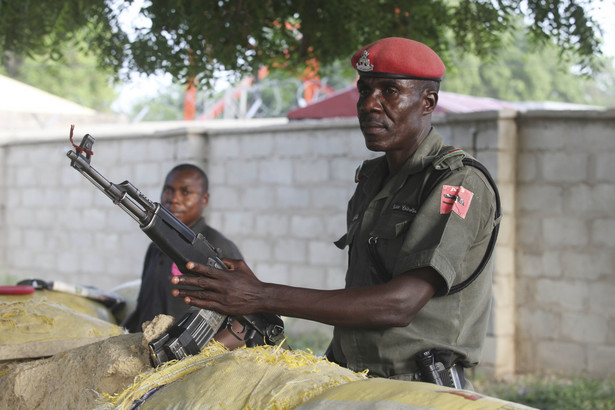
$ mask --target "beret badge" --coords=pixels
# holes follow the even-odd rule
[[[356,65],[356,69],[360,71],[368,72],[373,70],[373,66],[370,61],[368,57],[369,53],[367,50],[363,50],[361,54],[361,56],[357,64]]]

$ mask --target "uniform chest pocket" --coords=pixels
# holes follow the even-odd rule
[[[381,216],[372,230],[367,244],[368,252],[371,262],[373,275],[376,281],[383,282],[387,282],[392,279],[393,270],[406,234],[410,226],[414,220],[415,214],[397,212],[391,212]]]
[[[339,249],[343,249],[347,246],[351,245],[357,232],[358,228],[360,224],[360,220],[357,216],[348,226],[348,232],[341,237],[341,238],[334,242],[334,243]]]
[[[404,234],[408,229],[414,220],[416,214],[401,212],[391,212],[381,216],[370,234],[371,237],[383,239],[394,239]]]

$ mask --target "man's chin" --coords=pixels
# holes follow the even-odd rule
[[[183,220],[183,215],[185,215],[181,212],[175,212],[171,211],[170,210],[171,214],[184,223],[186,223]]]
[[[378,143],[378,141],[372,140],[370,140],[366,138],[365,141],[366,148],[371,151],[377,152],[384,151],[384,150],[381,144]]]

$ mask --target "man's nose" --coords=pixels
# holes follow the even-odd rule
[[[170,191],[168,191],[164,193],[163,202],[166,203],[170,203],[168,204],[179,201],[178,200],[178,196],[176,192]]]
[[[168,200],[172,203],[175,202],[179,202],[181,197],[180,193],[176,191],[170,194],[170,199]]]
[[[375,90],[361,96],[358,102],[357,107],[358,112],[364,112],[381,111],[382,107],[380,102],[379,93]]]

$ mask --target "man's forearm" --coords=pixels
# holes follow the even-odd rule
[[[229,269],[223,271],[213,267],[189,262],[186,267],[197,275],[174,276],[170,281],[176,285],[184,285],[199,288],[199,290],[173,289],[173,296],[184,298],[185,302],[194,306],[230,315],[250,314],[259,312],[268,313],[311,320],[337,326],[356,327],[387,327],[406,326],[442,285],[440,277],[431,268],[419,269],[397,276],[385,284],[359,288],[335,290],[319,290],[294,287],[260,282],[244,261],[223,259]]]
[[[414,271],[397,277],[385,284],[360,288],[336,290],[318,290],[271,284],[264,284],[260,303],[265,312],[275,312],[280,315],[294,317],[316,321],[336,326],[355,327],[392,327],[408,325],[421,308],[426,304],[435,292],[434,280],[426,280],[431,274],[419,271]]]

